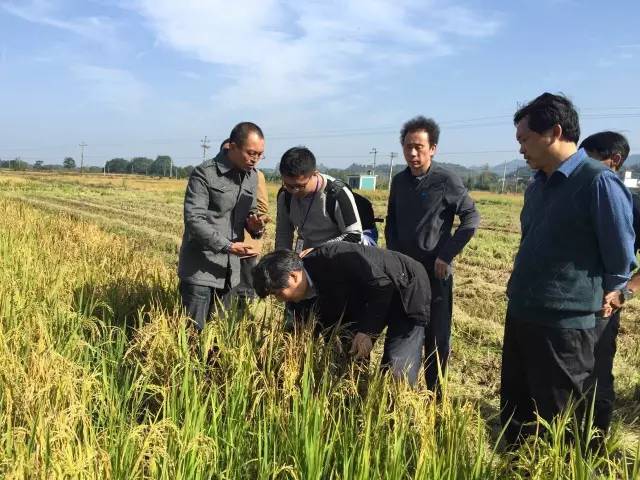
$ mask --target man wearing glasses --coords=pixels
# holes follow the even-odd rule
[[[334,188],[334,179],[317,171],[315,155],[306,147],[293,147],[283,154],[279,167],[283,185],[277,197],[277,208],[275,250],[293,250],[299,254],[308,249],[319,247],[330,242],[342,241],[360,243],[362,236],[362,226],[354,196],[348,187]],[[287,303],[287,324],[299,320],[304,320],[309,314],[313,300],[294,304]]]
[[[189,179],[185,195],[184,208],[185,229],[178,262],[179,288],[186,313],[194,322],[197,329],[201,331],[217,301],[222,301],[224,295],[239,283],[241,258],[256,256],[258,252],[249,244],[244,242],[244,228],[254,239],[263,235],[265,219],[257,213],[256,199],[257,177],[255,167],[264,154],[264,135],[258,126],[249,122],[242,122],[234,127],[229,137],[229,149],[222,149],[215,158],[206,161],[194,169]]]
[[[277,208],[275,250],[293,249],[299,253],[306,249],[318,247],[328,242],[343,241],[360,243],[362,234],[362,226],[353,194],[346,186],[340,189],[335,195],[335,202],[328,202],[328,193],[334,179],[317,171],[315,158],[312,152],[305,147],[293,147],[283,154],[279,167],[283,182],[283,187],[278,195]]]

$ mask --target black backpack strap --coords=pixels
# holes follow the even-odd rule
[[[346,184],[338,179],[331,180],[327,179],[327,183],[325,188],[326,200],[326,208],[327,212],[333,223],[337,223],[335,216],[335,212],[338,194]]]
[[[284,201],[287,213],[287,215],[290,211],[292,197],[291,193],[287,191],[284,187],[280,187],[276,197],[278,199],[282,193],[283,195],[284,193]]]

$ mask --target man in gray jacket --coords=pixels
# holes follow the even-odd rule
[[[231,130],[229,148],[221,150],[215,158],[206,161],[194,169],[189,179],[185,195],[184,208],[185,229],[178,264],[179,287],[183,304],[188,315],[194,322],[198,330],[202,330],[215,302],[220,299],[233,287],[239,283],[240,259],[258,254],[250,245],[244,242],[244,227],[256,239],[264,232],[264,222],[256,213],[257,174],[254,168],[264,154],[264,135],[258,126],[249,122],[242,122]]]

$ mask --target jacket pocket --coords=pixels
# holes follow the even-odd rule
[[[209,186],[209,210],[213,211],[215,216],[219,216],[231,210],[235,203],[235,197],[231,188],[228,186],[218,184],[214,186]]]

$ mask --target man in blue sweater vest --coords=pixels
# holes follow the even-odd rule
[[[605,312],[596,319],[596,341],[594,353],[595,363],[592,379],[596,386],[593,424],[605,433],[609,430],[615,398],[613,368],[613,362],[616,351],[616,340],[620,325],[620,308],[635,295],[640,287],[640,271],[638,269],[623,289],[612,296],[611,301],[614,310],[609,316],[609,312]],[[630,149],[627,139],[619,133],[610,131],[602,131],[588,137],[579,145],[587,152],[590,157],[600,161],[614,172],[618,172],[629,155]],[[640,251],[640,196],[632,193],[633,201],[633,226],[635,234],[635,242],[634,251]]]
[[[508,304],[505,326],[501,378],[501,414],[507,442],[513,446],[537,430],[536,414],[550,422],[574,401],[576,406],[576,415],[579,420],[584,412],[584,397],[594,365],[595,318],[612,292],[621,291],[629,280],[631,269],[635,267],[634,240],[630,194],[614,173],[577,148],[580,132],[578,116],[573,104],[563,96],[545,93],[515,112],[514,122],[521,153],[531,168],[538,171],[526,192],[521,217],[521,240],[507,288]]]

